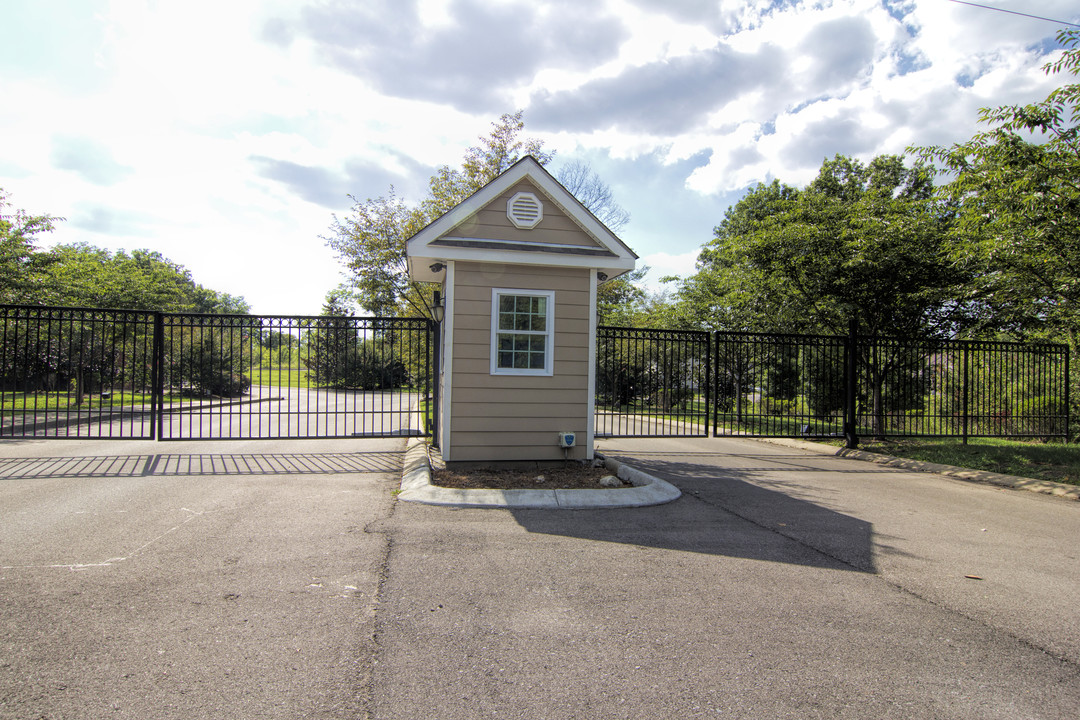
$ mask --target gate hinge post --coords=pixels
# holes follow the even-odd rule
[[[844,432],[847,449],[854,449],[858,446],[857,423],[857,363],[858,341],[858,317],[855,313],[849,323],[849,332],[847,342],[846,393],[846,402]]]

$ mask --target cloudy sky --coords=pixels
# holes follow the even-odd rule
[[[503,113],[524,108],[527,134],[545,139],[558,164],[574,159],[590,162],[633,218],[620,235],[659,275],[691,273],[697,250],[748,186],[775,178],[796,186],[812,179],[824,158],[840,153],[867,159],[914,145],[949,144],[972,136],[979,107],[1040,100],[1057,84],[1040,70],[1055,51],[1056,23],[940,0],[6,0],[0,13],[0,182],[17,208],[66,217],[48,242],[84,242],[114,250],[148,248],[186,265],[201,284],[246,298],[258,313],[317,313],[327,291],[341,282],[340,264],[322,240],[334,215],[348,215],[351,200],[385,195],[392,184],[406,199],[419,200],[435,167],[459,165],[464,151]],[[979,4],[1080,24],[1077,0],[979,0]]]

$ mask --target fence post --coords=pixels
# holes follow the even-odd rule
[[[163,440],[163,402],[164,380],[164,325],[162,312],[154,312],[154,332],[151,357],[151,434],[155,440]]]
[[[440,385],[440,376],[441,322],[434,320],[432,327],[432,331],[429,335],[429,342],[433,342],[432,361],[430,368],[432,387],[432,401],[429,410],[431,417],[432,440],[430,445],[435,449],[440,449],[439,440]]]
[[[719,366],[720,348],[720,338],[719,331],[713,331],[711,337],[710,350],[715,349],[710,362],[712,374],[711,379],[711,389],[713,393],[712,405],[717,404],[720,396],[719,391],[719,386],[720,370]],[[716,407],[712,407],[712,433],[713,437],[718,437],[718,417],[719,413]]]
[[[969,407],[970,399],[969,390],[970,386],[969,365],[969,344],[965,342],[963,348],[963,382],[962,397],[963,413],[962,420],[963,424],[962,431],[962,444],[967,446],[969,433]]]
[[[858,444],[857,423],[857,382],[858,316],[854,314],[849,323],[849,332],[846,345],[846,405],[844,429],[847,448],[852,449],[857,448]]]
[[[1071,346],[1066,345],[1064,349],[1065,351],[1065,370],[1064,374],[1065,390],[1065,441],[1067,445],[1071,442],[1071,409],[1070,405],[1071,399],[1070,374]]]
[[[713,425],[713,431],[710,432],[710,415],[713,411],[711,407],[712,403],[711,398],[712,392],[712,351],[713,333],[708,333],[706,337],[705,350],[706,348],[705,377],[705,382],[706,390],[705,399],[706,409],[705,424],[706,436],[715,435],[715,425]]]

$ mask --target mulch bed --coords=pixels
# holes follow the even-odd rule
[[[577,462],[572,462],[567,465],[525,471],[494,468],[485,468],[465,470],[433,469],[432,474],[432,484],[443,487],[465,489],[598,489],[602,487],[599,482],[602,477],[614,474],[608,469],[603,467],[595,468],[588,464]],[[622,487],[631,487],[624,482]]]

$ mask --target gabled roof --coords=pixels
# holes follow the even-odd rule
[[[452,260],[514,264],[594,268],[612,278],[634,269],[637,256],[567,190],[532,156],[525,156],[503,173],[409,239],[407,243],[407,259],[410,278],[418,281],[441,282],[444,277],[441,270],[432,272],[431,265]],[[522,181],[528,181],[593,241],[588,245],[543,242],[543,221],[537,228],[537,241],[524,242],[512,239],[472,238],[455,231]]]

